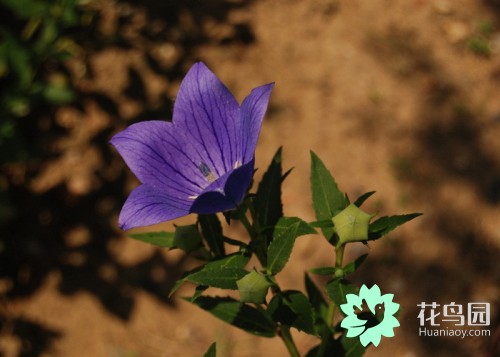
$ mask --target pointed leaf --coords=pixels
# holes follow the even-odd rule
[[[161,232],[134,233],[128,235],[131,237],[131,238],[151,244],[159,247],[166,248],[173,248],[175,247],[174,243],[174,239],[175,233],[171,232],[159,231]]]
[[[209,215],[199,215],[198,217],[203,235],[210,249],[216,257],[225,256],[224,241],[224,236],[223,236],[221,224],[216,214],[211,214]]]
[[[330,299],[335,305],[339,306],[347,302],[346,297],[347,294],[357,294],[359,289],[348,281],[344,279],[335,279],[326,284],[326,291]]]
[[[330,219],[326,220],[310,222],[309,224],[313,227],[318,228],[332,228],[334,227],[331,217]]]
[[[240,253],[234,253],[224,258],[212,261],[189,272],[184,273],[182,277],[176,283],[172,289],[169,296],[172,296],[175,291],[185,282],[190,282],[198,285],[215,287],[223,289],[237,290],[236,281],[240,279],[248,273],[243,267],[249,262],[250,257]]]
[[[366,348],[362,346],[359,338],[348,338],[343,335],[339,338],[333,341],[329,335],[325,347],[324,345],[323,353],[320,352],[320,345],[316,346],[307,353],[305,357],[328,357],[332,356],[351,357],[360,357],[364,355]]]
[[[273,234],[273,239],[268,249],[268,258],[267,269],[273,274],[280,272],[284,267],[288,261],[296,238],[303,235],[310,234],[314,234],[317,232],[309,224],[297,217],[282,217],[276,225]]]
[[[180,226],[176,226],[176,229],[174,237],[174,245],[188,253],[192,252],[196,250],[202,246],[202,238],[197,226],[198,225],[192,224],[193,225]]]
[[[223,212],[223,214],[225,218],[227,224],[230,225],[230,221],[231,219],[236,220],[241,220],[242,217],[245,216],[248,209],[248,198],[247,198],[239,205],[234,209],[230,211]]]
[[[338,268],[332,267],[319,267],[315,268],[309,269],[309,273],[310,272],[317,275],[332,276],[334,275],[337,269]]]
[[[331,219],[339,211],[345,208],[347,205],[346,197],[339,189],[333,177],[326,167],[316,154],[311,151],[311,171],[310,182],[312,194],[313,205],[316,217],[318,221],[323,221]],[[323,234],[327,240],[336,243],[334,237],[334,229],[326,227],[322,229]]]
[[[328,318],[328,306],[326,301],[321,292],[314,282],[311,279],[307,273],[305,275],[305,286],[308,297],[311,304],[314,310],[315,314],[315,323],[317,331],[321,331],[324,327],[328,328],[328,322],[326,321]],[[327,323],[325,326],[325,322]]]
[[[188,274],[183,274],[181,278],[177,280],[172,288],[169,293],[168,297],[171,298],[176,291],[184,284],[186,280],[183,278]]]
[[[228,297],[215,297],[202,296],[191,302],[220,319],[234,326],[244,330],[252,334],[264,337],[274,337],[276,334],[276,326],[269,314],[262,310],[259,310],[248,305]]]
[[[364,254],[360,256],[356,259],[356,260],[347,264],[346,265],[343,269],[344,275],[350,274],[356,271],[359,267],[364,262],[368,255],[369,254]]]
[[[208,289],[208,286],[204,286],[200,285],[196,287],[192,297],[191,298],[192,302],[193,301],[202,295],[203,292]]]
[[[204,357],[216,357],[216,344],[215,342],[211,344],[211,345],[207,351],[204,355]]]
[[[359,338],[347,338],[344,333],[340,338],[340,342],[341,348],[338,354],[334,355],[341,355],[347,357],[360,357],[364,355],[366,348],[361,343]]]
[[[370,224],[369,229],[369,240],[375,240],[385,235],[399,226],[423,214],[419,213],[413,213],[411,214],[402,215],[386,216],[382,217]]]
[[[283,216],[281,197],[281,184],[283,180],[282,169],[282,150],[280,147],[274,156],[258,187],[254,200],[254,206],[256,214],[256,219],[267,238],[268,242],[272,239],[272,227],[278,222],[279,218]]]
[[[326,306],[327,304],[321,292],[316,285],[312,280],[306,272],[305,277],[305,283],[306,291],[310,301],[314,308],[318,308],[322,305]]]
[[[370,191],[365,193],[359,197],[357,199],[354,203],[357,207],[361,207],[361,206],[367,199],[373,195],[376,191]]]
[[[224,242],[228,244],[233,246],[240,247],[240,250],[243,251],[247,251],[249,250],[249,246],[246,244],[238,240],[233,239],[228,237],[224,237]]]
[[[195,273],[191,274],[185,278],[185,280],[198,285],[204,285],[217,288],[235,290],[238,288],[236,282],[242,278],[248,273],[245,269],[239,268],[233,268],[213,269],[205,268]]]
[[[282,292],[274,297],[269,304],[269,311],[272,315],[274,320],[280,322],[285,325],[296,328],[301,331],[305,332],[312,335],[317,335],[314,318],[314,312],[312,306],[306,296],[299,291],[290,290]]]

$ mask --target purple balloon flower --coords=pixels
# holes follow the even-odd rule
[[[235,208],[242,200],[253,176],[254,168],[254,154],[263,117],[266,111],[273,83],[253,89],[240,106],[234,97],[219,79],[202,63],[195,63],[182,82],[174,107],[172,122],[160,121],[148,121],[136,123],[114,136],[111,141],[132,171],[142,183],[129,196],[122,209],[119,219],[120,228],[125,229],[154,224],[184,216],[190,213],[208,214],[225,211]]]

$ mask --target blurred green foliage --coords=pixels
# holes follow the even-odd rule
[[[79,48],[70,35],[71,30],[83,25],[85,18],[81,0],[0,0],[0,142],[0,163],[22,160],[26,158],[26,151],[18,128],[20,119],[27,116],[45,104],[61,104],[71,102],[76,95],[69,85],[69,79],[61,68],[62,63],[77,53]]]
[[[492,53],[492,49],[491,38],[494,33],[496,29],[494,23],[488,20],[480,20],[476,26],[476,30],[474,35],[468,39],[467,44],[468,49],[477,55],[485,57],[490,57]]]

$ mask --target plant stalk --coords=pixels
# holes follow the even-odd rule
[[[263,238],[259,233],[258,227],[256,227],[256,222],[254,217],[252,205],[247,203],[247,207],[248,207],[251,213],[253,224],[249,221],[245,214],[238,218],[242,223],[247,231],[251,239],[253,248],[254,248],[254,252],[263,268],[267,267],[267,247],[266,243]]]
[[[328,309],[325,322],[329,325],[324,328],[321,334],[321,343],[319,348],[316,354],[317,357],[324,357],[326,351],[328,340],[331,335],[331,329],[333,326],[334,320],[333,322],[335,311],[335,304],[329,301]],[[341,269],[343,264],[343,259],[345,248],[345,244],[341,244],[340,246],[335,247],[336,254],[335,263],[335,268]]]
[[[289,326],[281,326],[280,332],[279,335],[282,339],[284,342],[291,357],[300,357],[300,355],[291,335]]]

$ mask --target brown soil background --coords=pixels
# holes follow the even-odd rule
[[[388,239],[348,250],[348,260],[369,251],[369,258],[355,278],[355,284],[378,284],[384,292],[392,292],[403,307],[394,339],[384,338],[379,348],[369,348],[366,356],[499,356],[500,252],[500,94],[500,6],[498,1],[448,0],[325,0],[303,1],[290,0],[122,1],[101,0],[90,3],[100,14],[80,43],[82,52],[67,65],[72,82],[79,92],[78,103],[40,114],[30,122],[41,134],[33,138],[41,142],[46,158],[36,163],[6,166],[19,215],[7,228],[16,251],[3,263],[0,278],[0,356],[94,356],[115,357],[138,356],[201,356],[211,343],[217,340],[220,356],[287,356],[280,339],[260,339],[230,327],[180,299],[167,299],[168,292],[182,271],[195,264],[177,251],[165,252],[132,240],[117,228],[117,214],[129,191],[138,183],[107,142],[112,134],[139,120],[170,118],[172,103],[183,75],[194,61],[203,60],[241,101],[252,88],[272,81],[276,82],[256,153],[257,181],[278,147],[284,146],[284,168],[295,167],[283,186],[284,214],[313,220],[309,187],[309,150],[315,151],[329,167],[340,186],[351,198],[370,190],[378,191],[365,207],[385,215],[421,211],[425,215],[394,232]],[[448,338],[418,337],[417,302],[492,302],[492,337]],[[292,261],[278,278],[282,287],[303,289],[303,270],[331,263],[333,251],[320,235],[301,238],[293,251]],[[493,53],[482,57],[468,48],[469,39],[478,34],[478,24],[488,20],[495,28],[489,39]],[[295,333],[302,354],[315,345],[315,340],[303,334]],[[226,232],[236,237],[243,231],[236,225]],[[192,223],[195,217],[187,217],[174,223]],[[171,229],[172,222],[154,228]]]

